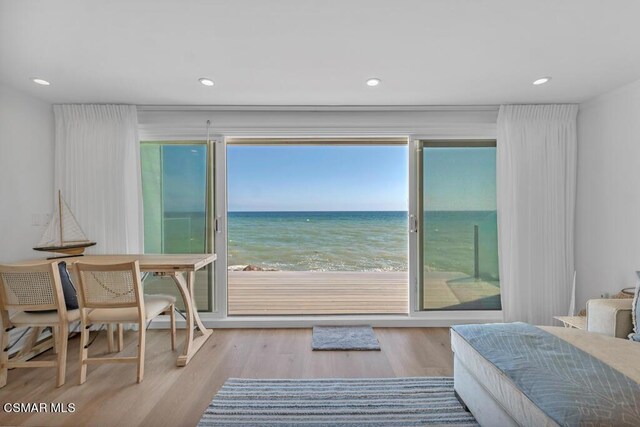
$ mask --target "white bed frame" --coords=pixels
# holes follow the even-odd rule
[[[454,354],[454,389],[459,400],[474,416],[481,426],[500,427],[524,426],[541,427],[557,427],[558,424],[533,403],[508,377],[482,356],[470,345],[454,331],[451,329],[452,347]]]
[[[477,380],[457,357],[454,357],[454,388],[456,396],[467,410],[471,412],[481,426],[510,427],[519,425],[482,385]]]

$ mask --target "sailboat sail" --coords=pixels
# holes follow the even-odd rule
[[[39,243],[34,249],[39,250],[55,249],[55,251],[62,252],[66,248],[73,248],[93,246],[96,242],[90,242],[81,228],[78,222],[71,211],[68,205],[59,192],[57,207]]]
[[[62,220],[61,231],[61,239],[63,243],[67,243],[88,242],[88,240],[66,202],[61,197],[60,201],[61,205],[61,216]]]
[[[60,243],[59,232],[60,229],[59,224],[59,216],[54,214],[49,222],[45,231],[40,241],[37,245],[37,247],[45,247],[54,245]]]

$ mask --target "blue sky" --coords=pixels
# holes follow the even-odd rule
[[[229,211],[364,211],[407,210],[408,190],[408,147],[400,145],[390,146],[253,146],[229,145],[227,154]],[[426,197],[425,210],[495,210],[495,148],[426,148],[424,162]],[[206,159],[204,146],[169,146],[164,148],[164,202],[166,211],[204,211]]]
[[[163,149],[163,197],[164,209],[169,212],[201,212],[205,211],[206,189],[206,145],[164,145]]]
[[[228,196],[229,211],[330,211],[407,210],[407,146],[292,146],[251,146],[229,145],[227,152]]]
[[[467,211],[472,210],[487,211],[496,209],[496,181],[495,170],[496,166],[495,155],[496,151],[495,147],[468,147],[463,148],[424,148],[424,185],[426,196],[424,204],[425,210],[436,210]]]
[[[251,146],[229,145],[227,154],[228,192],[229,211],[358,211],[407,210],[408,198],[408,146],[391,146]],[[495,210],[495,148],[450,149],[433,148],[426,151],[425,164],[425,180],[427,193],[426,210]]]

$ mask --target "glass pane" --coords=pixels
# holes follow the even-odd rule
[[[207,252],[207,190],[207,144],[142,143],[141,148],[141,160],[144,210],[144,231],[145,253],[167,253],[171,254]],[[156,277],[149,275],[145,280],[145,292],[171,294],[177,297],[177,305],[182,309],[182,299],[172,279],[164,277]],[[201,311],[209,308],[209,268],[197,271],[195,284],[196,304]]]
[[[497,310],[501,309],[498,269],[496,203],[495,147],[425,147],[422,152],[422,207],[423,233],[421,237],[422,251],[422,310]]]

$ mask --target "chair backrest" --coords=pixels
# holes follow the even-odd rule
[[[30,311],[57,310],[62,312],[66,311],[60,276],[57,262],[47,262],[20,266],[0,265],[0,306],[3,310]]]
[[[138,307],[143,304],[143,296],[140,277],[139,263],[137,261],[117,264],[91,264],[79,262],[74,264],[78,283],[78,295],[81,308],[113,308]]]

